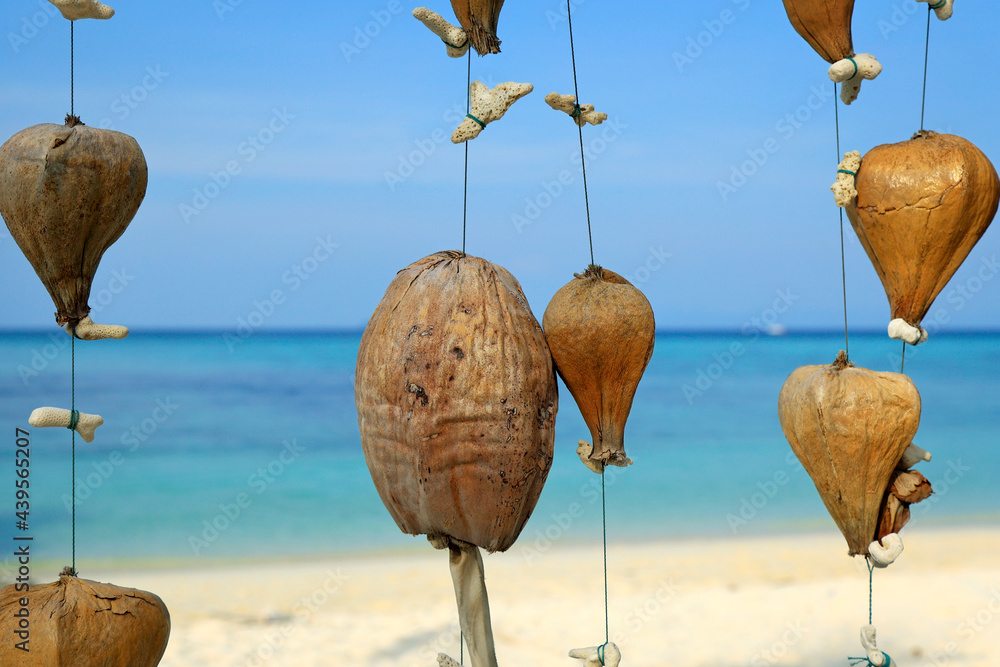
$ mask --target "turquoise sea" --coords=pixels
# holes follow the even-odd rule
[[[77,568],[100,565],[208,564],[239,559],[299,558],[335,553],[424,548],[423,539],[401,534],[377,496],[361,455],[352,383],[360,332],[283,334],[136,333],[125,340],[76,343],[76,406],[106,419],[93,444],[76,441]],[[844,344],[842,332],[768,336],[752,329],[744,334],[666,333],[658,335],[653,358],[639,389],[626,433],[626,447],[636,465],[607,474],[608,541],[696,537],[728,538],[777,532],[836,531],[810,481],[793,456],[778,426],[776,401],[783,380],[796,366],[831,362]],[[1000,333],[938,334],[923,346],[908,349],[905,368],[921,392],[924,412],[916,442],[934,454],[933,462],[920,465],[937,494],[915,508],[908,530],[956,524],[1000,526],[1000,379]],[[70,407],[70,338],[56,330],[46,333],[0,333],[0,511],[3,539],[30,534],[34,558],[68,565],[71,549],[71,434],[65,429],[34,429],[26,422],[32,409],[42,406]],[[520,538],[525,545],[600,541],[599,477],[587,471],[575,456],[576,441],[588,433],[569,393],[561,385],[555,462],[540,502]],[[900,344],[879,332],[851,335],[851,357],[857,365],[879,370],[899,370]],[[18,427],[30,431],[30,514],[28,531],[15,529],[15,431]],[[11,558],[0,560],[0,575],[9,579]]]

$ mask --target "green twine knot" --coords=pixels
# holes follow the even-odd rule
[[[468,38],[460,45],[456,45],[452,44],[448,41],[442,40],[447,46],[457,50],[464,48],[469,42]]]
[[[478,124],[480,125],[482,129],[485,129],[485,123],[475,116],[468,112],[467,117],[473,120]]]
[[[72,409],[70,417],[70,423],[67,428],[70,430],[75,430],[79,422],[80,412],[74,409]]]
[[[607,644],[602,645],[597,648],[599,662],[603,667],[605,664],[605,648]]]
[[[839,169],[838,168],[837,173],[843,173],[848,174],[852,176],[857,176],[856,172],[845,169]]]
[[[937,9],[942,7],[946,4],[946,0],[941,0],[935,4],[929,4],[929,10]]]
[[[856,62],[853,57],[848,57],[847,59],[851,62],[854,67],[854,71],[852,75],[848,80],[852,80],[855,76],[857,76],[859,70]]]
[[[574,118],[579,118],[581,114],[581,106],[577,103],[575,103],[573,112],[569,115]]]
[[[852,661],[851,663],[852,667],[858,665],[864,664],[867,667],[876,667],[867,656],[865,657],[849,657],[848,660]],[[891,663],[891,658],[887,653],[883,652],[884,660],[883,667],[890,667]]]

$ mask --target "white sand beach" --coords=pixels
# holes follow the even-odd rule
[[[868,615],[868,572],[863,560],[846,557],[846,545],[833,526],[828,532],[812,535],[611,545],[609,552],[611,638],[622,648],[623,665],[759,666],[844,667],[847,657],[862,655],[858,634]],[[458,658],[457,614],[446,555],[427,546],[403,554],[337,557],[321,560],[189,570],[92,572],[84,576],[157,592],[171,609],[173,628],[163,667],[363,665],[373,667],[435,667],[439,650]],[[922,530],[918,527],[904,531],[905,553],[888,570],[875,570],[874,615],[880,646],[902,667],[915,665],[989,667],[1000,665],[1000,529]],[[566,656],[568,649],[603,643],[604,611],[601,549],[555,545],[541,553],[527,544],[484,559],[498,658],[500,665],[580,665]]]

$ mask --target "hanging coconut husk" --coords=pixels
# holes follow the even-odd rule
[[[480,56],[491,54],[500,53],[500,41],[497,36],[498,21],[504,0],[452,0],[452,6],[456,16],[473,47]]]
[[[815,485],[823,501],[848,543],[850,555],[867,555],[869,544],[876,539],[885,495],[894,471],[917,431],[920,414],[920,395],[910,379],[902,374],[877,372],[853,366],[842,351],[833,364],[800,367],[791,374],[782,387],[779,399],[779,419],[785,436]]]
[[[47,289],[56,307],[56,322],[71,327],[87,317],[90,310],[88,302],[93,278],[104,252],[120,237],[135,215],[145,195],[147,183],[147,165],[139,145],[131,136],[115,131],[88,127],[72,116],[68,116],[64,125],[42,124],[27,128],[16,134],[0,147],[0,212],[15,240]]]
[[[790,22],[798,34],[822,57],[830,63],[834,63],[840,60],[854,55],[851,30],[854,0],[782,0]]]
[[[453,251],[435,253],[398,272],[367,326],[359,349],[355,388],[361,438],[366,461],[381,498],[403,533],[444,536],[494,552],[510,548],[535,506],[552,462],[557,386],[549,347],[516,279],[503,268],[485,260]]]
[[[0,633],[5,639],[0,645],[0,664],[21,667],[50,667],[62,665],[76,667],[155,667],[163,656],[170,633],[169,613],[161,599],[152,593],[78,578],[67,567],[56,582],[31,586],[28,591],[19,590],[14,584],[0,590]],[[27,651],[17,648],[17,643],[26,640]],[[26,632],[22,622],[26,617],[28,627]]]
[[[448,551],[460,620],[472,667],[497,667],[480,546],[490,552],[506,550],[513,544],[533,510],[552,463],[557,386],[549,347],[515,277],[498,265],[451,250],[425,257],[396,274],[362,336],[355,380],[355,393],[363,451],[378,493],[403,533],[426,534],[432,545]],[[440,664],[455,663],[448,656],[440,655]]]
[[[655,339],[654,313],[646,297],[626,279],[610,270],[592,264],[583,274],[578,274],[554,295],[543,316],[543,326],[557,369],[573,396],[591,432],[593,451],[589,458],[602,463],[625,466],[628,460],[624,448],[624,429],[638,384],[652,355]]]
[[[892,320],[901,319],[911,327],[918,327],[935,299],[985,232],[995,215],[1000,199],[1000,181],[993,166],[983,153],[970,142],[957,136],[921,130],[908,141],[874,147],[862,159],[856,178],[857,198],[845,207],[850,221],[882,282],[890,304]]]

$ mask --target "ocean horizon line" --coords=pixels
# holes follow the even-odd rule
[[[746,337],[762,334],[770,338],[793,337],[819,337],[833,335],[843,335],[843,329],[796,328],[792,327],[775,331],[755,327],[747,331],[745,326],[740,328],[718,327],[656,328],[656,336],[742,336]],[[363,334],[364,327],[290,327],[284,328],[254,329],[251,335],[255,337],[302,336],[358,336]],[[252,336],[242,336],[233,328],[195,327],[162,328],[156,327],[147,328],[130,326],[130,335],[153,336],[221,336],[228,335],[247,338]],[[934,332],[935,337],[989,335],[1000,334],[1000,328],[977,328],[973,327]],[[0,336],[43,335],[56,332],[57,328],[0,328]],[[885,329],[880,327],[865,327],[851,330],[849,335],[886,335]]]

